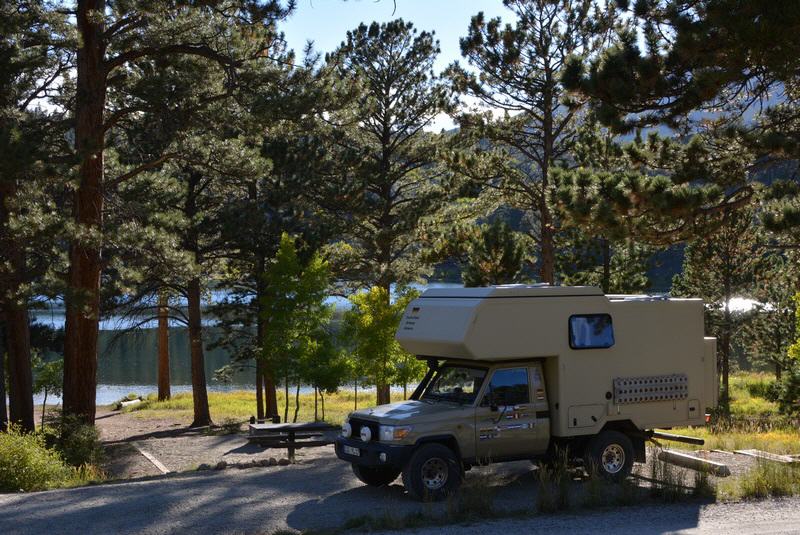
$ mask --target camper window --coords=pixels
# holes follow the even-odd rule
[[[609,348],[613,346],[615,342],[611,316],[607,314],[592,314],[588,315],[574,315],[569,318],[569,327],[570,347],[573,349],[584,349]]]

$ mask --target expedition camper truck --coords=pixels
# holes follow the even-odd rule
[[[474,464],[522,459],[547,460],[560,450],[604,477],[618,481],[629,476],[634,462],[645,462],[645,441],[655,436],[684,438],[652,431],[658,428],[706,425],[705,411],[717,405],[716,338],[705,338],[702,300],[644,296],[604,295],[598,287],[512,286],[428,290],[408,305],[395,336],[405,350],[429,362],[428,372],[409,400],[351,412],[335,444],[337,456],[351,463],[356,476],[366,484],[377,486],[391,483],[401,472],[404,485],[412,497],[438,499],[458,488],[464,472]]]

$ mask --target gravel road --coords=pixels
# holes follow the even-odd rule
[[[397,483],[387,488],[375,489],[360,485],[351,474],[349,466],[329,456],[303,460],[294,466],[208,471],[155,479],[28,494],[0,495],[0,533],[34,534],[221,533],[258,533],[271,534],[280,529],[302,530],[338,527],[353,516],[390,514],[397,517],[419,511],[436,514],[444,510],[445,504],[423,505],[410,501]],[[549,516],[486,523],[464,527],[438,528],[422,533],[480,533],[545,530],[558,533],[647,533],[689,530],[699,533],[800,533],[800,499],[749,504],[703,506],[698,504],[662,506],[633,507],[584,514]],[[530,463],[509,463],[498,467],[470,471],[467,478],[480,477],[483,470],[495,472],[490,484],[495,486],[497,506],[515,510],[533,507],[535,482]]]

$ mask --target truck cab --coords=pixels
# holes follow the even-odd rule
[[[606,296],[593,287],[567,288],[539,285],[427,291],[408,306],[396,336],[402,346],[428,362],[428,371],[409,400],[351,412],[334,444],[338,458],[351,463],[355,475],[365,484],[377,486],[391,483],[401,474],[408,493],[418,499],[440,499],[457,489],[465,471],[474,465],[516,460],[547,460],[560,451],[584,464],[590,472],[618,482],[629,475],[635,462],[645,462],[645,443],[655,427],[705,424],[699,408],[716,404],[716,362],[713,339],[703,338],[702,303],[698,300],[657,300],[644,296]]]

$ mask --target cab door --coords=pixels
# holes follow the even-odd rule
[[[476,446],[477,458],[483,462],[499,461],[504,459],[533,457],[547,450],[549,439],[549,416],[547,412],[547,402],[540,366],[537,364],[528,366],[512,366],[495,369],[482,393],[482,397],[476,409]]]

